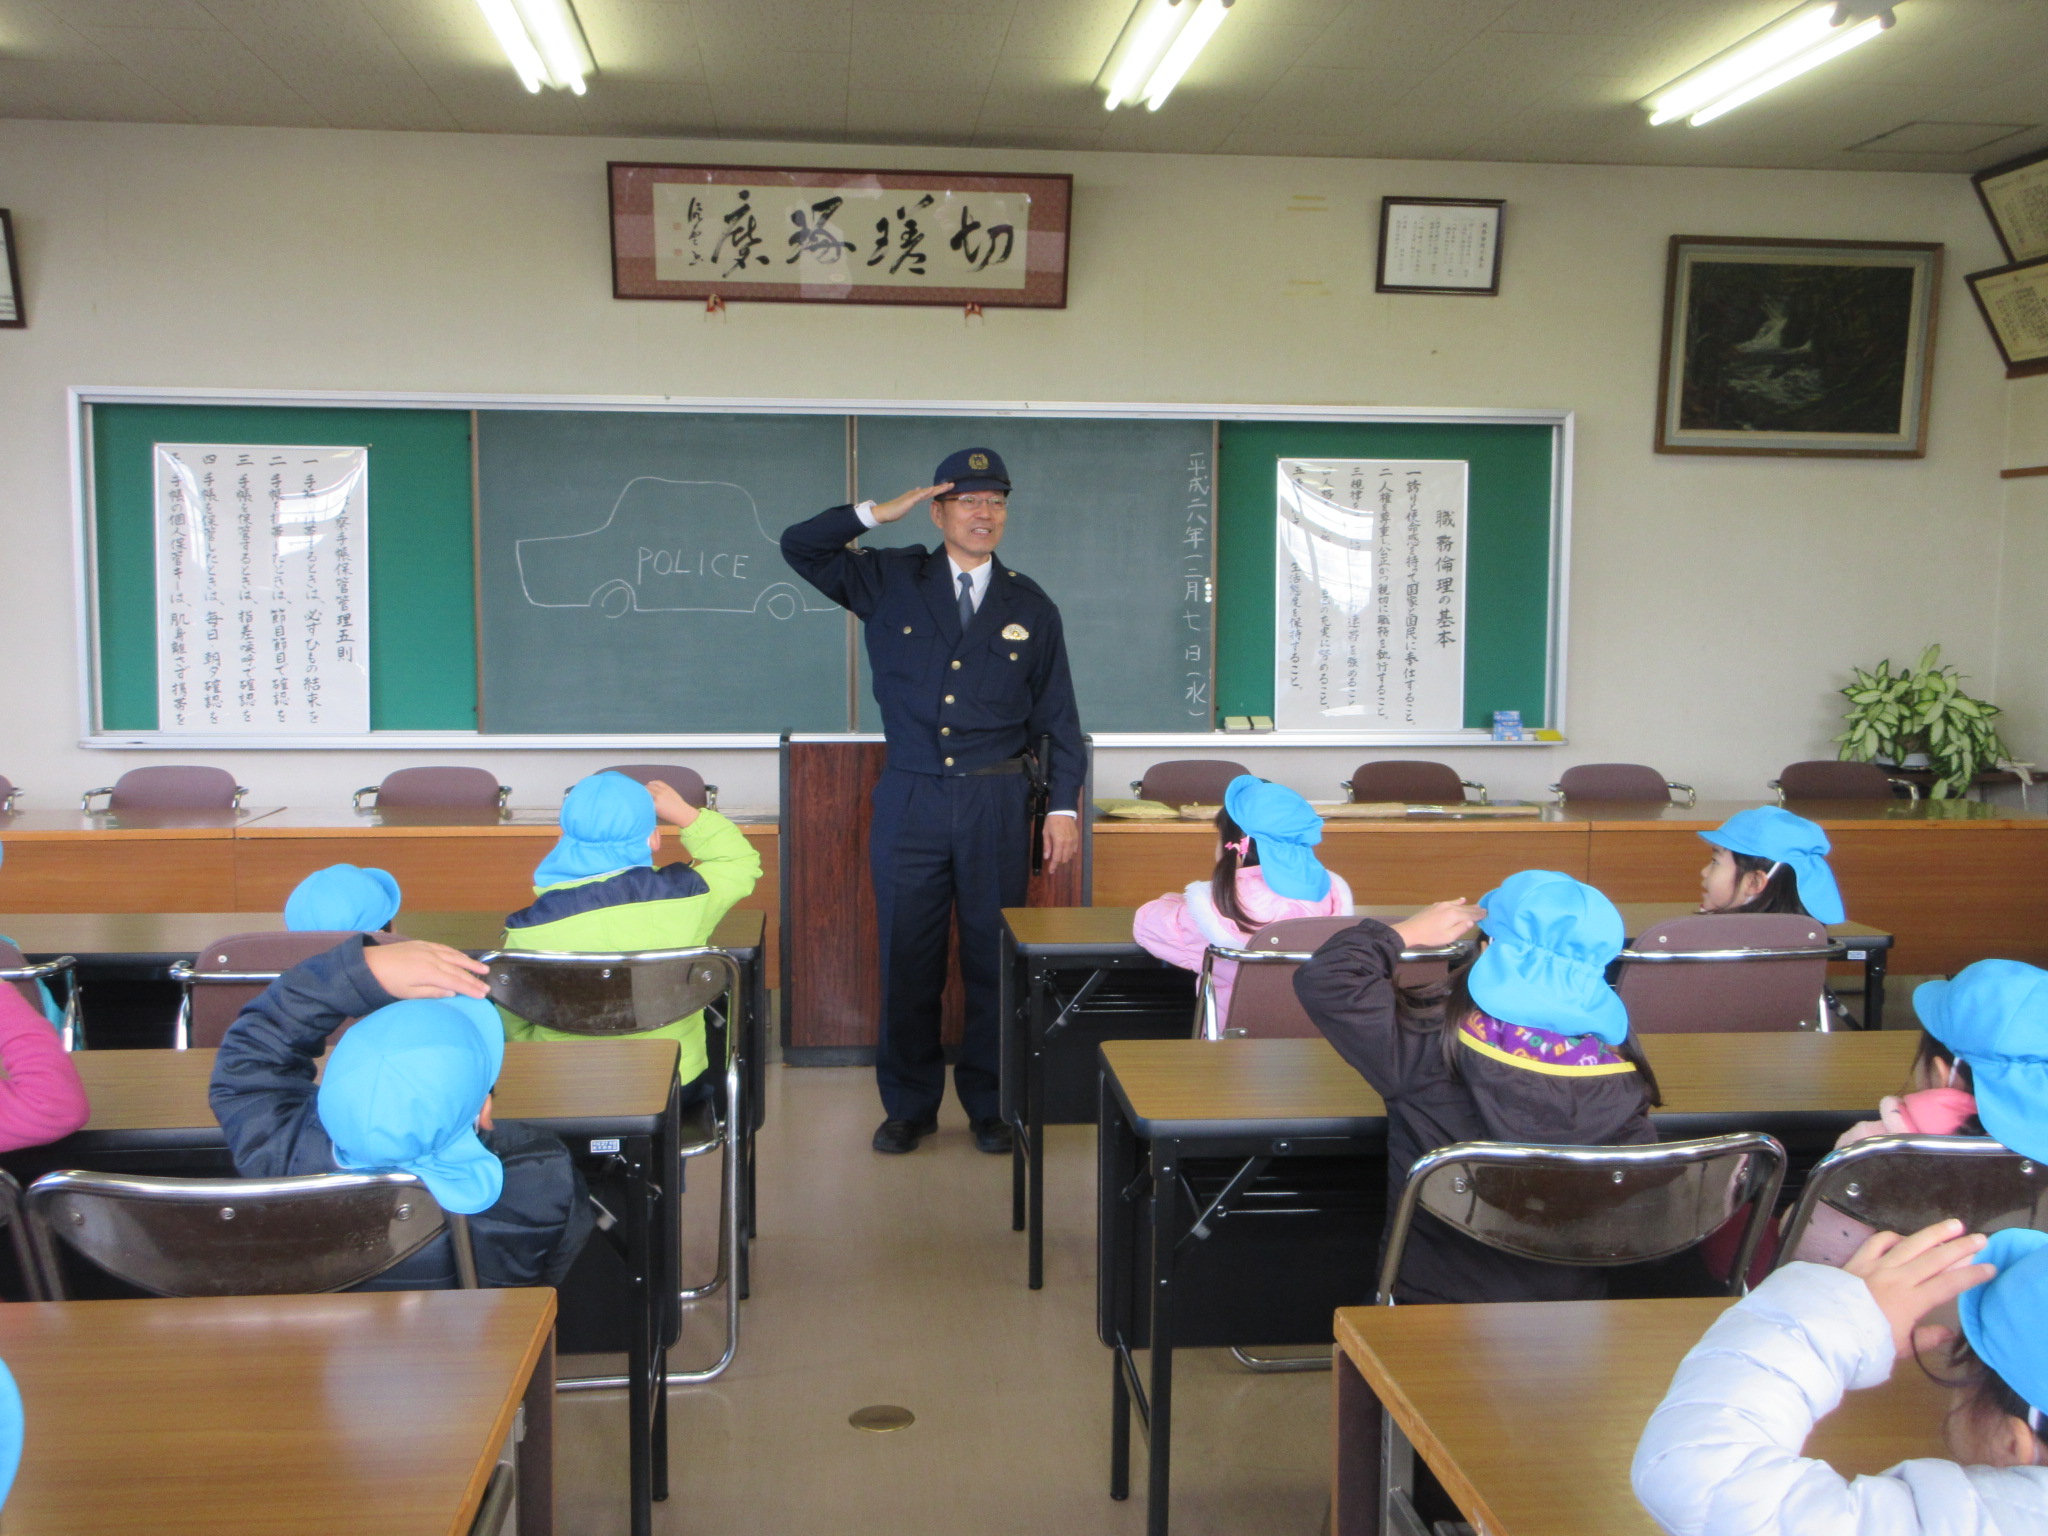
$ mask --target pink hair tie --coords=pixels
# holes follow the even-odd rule
[[[1247,855],[1250,849],[1251,840],[1248,836],[1225,844],[1226,848],[1235,854],[1241,859]]]

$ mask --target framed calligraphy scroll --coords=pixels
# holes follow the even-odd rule
[[[1071,177],[1064,175],[995,175],[611,162],[608,166],[615,298],[1065,308]]]
[[[1504,200],[1395,197],[1382,198],[1376,292],[1496,296],[1499,292]]]
[[[0,327],[25,328],[26,323],[10,210],[0,208],[0,285]]]
[[[1967,282],[2012,377],[2048,373],[2048,257],[1968,274]]]
[[[2048,148],[1977,172],[1971,180],[2010,262],[2019,263],[2048,256]]]

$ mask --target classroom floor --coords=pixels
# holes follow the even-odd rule
[[[1133,1432],[1135,1497],[1121,1504],[1107,1497],[1110,1359],[1094,1332],[1094,1128],[1053,1126],[1048,1142],[1046,1288],[1034,1294],[1024,1287],[1025,1237],[1010,1230],[1010,1159],[978,1154],[950,1097],[937,1135],[908,1157],[882,1157],[867,1146],[880,1114],[870,1069],[783,1068],[768,1067],[768,1118],[759,1140],[760,1219],[738,1359],[718,1383],[670,1393],[672,1496],[655,1507],[655,1530],[668,1536],[895,1536],[951,1530],[986,1536],[1141,1532],[1144,1440]],[[1222,1351],[1187,1351],[1177,1356],[1173,1530],[1180,1536],[1278,1532],[1318,1536],[1327,1507],[1330,1378],[1326,1373],[1250,1376]],[[557,1397],[557,1529],[567,1536],[607,1536],[627,1530],[623,1393]],[[693,1163],[686,1203],[692,1274],[714,1249],[715,1158]],[[714,1355],[715,1303],[698,1303],[677,1356],[685,1366]],[[872,1403],[909,1407],[916,1423],[888,1434],[852,1429],[847,1415]],[[563,1374],[583,1374],[597,1361],[571,1356]]]

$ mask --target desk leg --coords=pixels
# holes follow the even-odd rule
[[[554,1507],[554,1449],[553,1416],[556,1370],[555,1338],[551,1331],[531,1376],[524,1398],[524,1436],[517,1449],[517,1536],[552,1536]]]
[[[1045,989],[1041,975],[1034,972],[1031,989],[1031,1015],[1026,1024],[1028,1060],[1025,1082],[1025,1137],[1028,1244],[1028,1287],[1034,1290],[1043,1288],[1044,1224],[1044,1152],[1045,1118],[1044,1057],[1041,1006]]]
[[[1384,1411],[1345,1350],[1338,1348],[1334,1360],[1333,1464],[1331,1536],[1381,1536],[1379,1483]]]
[[[1173,1273],[1178,1233],[1179,1184],[1177,1143],[1154,1139],[1151,1151],[1152,1193],[1153,1206],[1150,1305],[1150,1374],[1148,1428],[1148,1536],[1166,1536],[1168,1529],[1171,1456],[1173,1343]]]
[[[1872,947],[1865,952],[1864,1028],[1868,1030],[1882,1029],[1885,998],[1885,984],[1888,967],[1888,948]]]
[[[625,1139],[637,1189],[636,1197],[627,1202],[627,1242],[632,1274],[628,1364],[630,1536],[651,1536],[653,1487],[652,1380],[660,1289],[656,1282],[656,1229],[660,1226],[654,1207],[658,1198],[654,1184],[655,1138],[631,1137]]]

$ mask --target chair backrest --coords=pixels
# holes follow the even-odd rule
[[[0,775],[0,814],[12,810],[21,791],[8,779],[4,775]]]
[[[405,1173],[343,1173],[272,1179],[188,1179],[66,1171],[49,1174],[32,1184],[27,1197],[31,1217],[43,1233],[63,1241],[96,1266],[134,1286],[167,1297],[332,1292],[369,1282],[450,1229],[458,1274],[465,1288],[476,1284],[465,1219],[445,1214],[419,1179]],[[43,1280],[52,1297],[64,1296],[62,1274],[51,1265]]]
[[[1155,763],[1146,770],[1135,788],[1137,797],[1179,807],[1185,805],[1220,805],[1231,780],[1250,772],[1245,766],[1232,761],[1184,759]]]
[[[1826,1023],[1821,1002],[1829,957],[1837,951],[1823,923],[1797,914],[1730,913],[1694,915],[1661,922],[1643,931],[1619,957],[1615,986],[1627,1007],[1631,1028],[1638,1032],[1758,1032],[1795,1030]]]
[[[1327,939],[1359,922],[1356,916],[1288,918],[1265,924],[1249,936],[1242,951],[1211,947],[1205,956],[1201,992],[1201,1013],[1205,1034],[1212,1038],[1314,1038],[1320,1034],[1303,1009],[1292,986],[1296,970]],[[1446,980],[1451,959],[1464,952],[1464,944],[1438,951],[1422,952],[1404,951],[1396,973],[1397,985],[1417,988]],[[1213,967],[1220,961],[1234,961],[1238,965],[1230,993],[1227,1015],[1217,1018]]]
[[[233,774],[216,766],[163,766],[143,767],[123,773],[112,787],[109,808],[115,811],[149,809],[182,810],[232,809],[246,791],[237,785]]]
[[[1961,1219],[1968,1231],[1991,1232],[2016,1226],[2048,1231],[2048,1169],[1985,1137],[1886,1135],[1867,1138],[1832,1152],[1811,1169],[1780,1249],[1779,1263],[1787,1262],[1822,1205],[1879,1230],[1910,1234],[1947,1217]]]
[[[1566,799],[1669,802],[1670,787],[1663,774],[1648,765],[1628,763],[1595,763],[1576,765],[1565,770],[1554,788]]]
[[[375,802],[378,808],[503,807],[510,794],[509,787],[500,784],[495,774],[483,768],[458,766],[424,766],[397,770],[385,776],[377,787]]]
[[[1737,1133],[1698,1140],[1625,1146],[1543,1146],[1485,1142],[1460,1143],[1428,1153],[1412,1166],[1389,1233],[1379,1283],[1379,1304],[1391,1304],[1407,1236],[1419,1209],[1480,1244],[1521,1257],[1569,1265],[1606,1267],[1664,1259],[1697,1245],[1748,1204],[1750,1211],[1730,1279],[1731,1293],[1741,1289],[1763,1228],[1771,1219],[1787,1156],[1778,1141],[1759,1133]]]
[[[491,999],[519,1018],[542,1027],[574,1035],[603,1038],[644,1032],[690,1016],[724,995],[739,993],[739,966],[726,951],[710,948],[599,954],[512,951],[486,952]]]
[[[0,986],[11,985],[27,1005],[40,1016],[44,1014],[44,1003],[37,984],[62,975],[67,983],[64,1016],[60,1031],[64,1047],[68,1051],[81,1044],[81,1002],[75,956],[65,954],[34,965],[28,963],[20,950],[10,940],[0,939]]]
[[[1829,760],[1808,760],[1785,765],[1774,784],[1782,799],[1870,799],[1887,800],[1894,797],[1894,783],[1882,767],[1872,763]]]
[[[619,773],[643,785],[656,780],[666,783],[678,792],[687,803],[698,808],[715,807],[715,786],[708,785],[697,770],[681,765],[640,764],[614,766],[603,771]]]
[[[24,1194],[18,1182],[11,1173],[0,1169],[0,1223],[5,1225],[24,1289],[30,1301],[51,1300],[46,1288],[44,1258],[26,1211]]]
[[[1466,799],[1464,784],[1457,771],[1443,763],[1425,760],[1382,760],[1361,764],[1354,772],[1350,784],[1354,800],[1361,802],[1398,802],[1412,804],[1460,804]]]
[[[355,936],[352,931],[272,930],[228,935],[203,948],[190,966],[174,965],[170,973],[183,989],[178,1027],[175,1036],[177,1049],[218,1047],[227,1030],[244,1007],[287,970]],[[329,1047],[349,1026],[345,1023],[329,1037]]]

